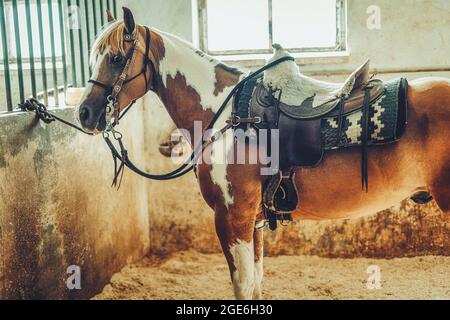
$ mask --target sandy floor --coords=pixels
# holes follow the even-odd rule
[[[263,295],[265,299],[450,299],[450,257],[419,257],[388,260],[380,259],[333,259],[305,256],[280,256],[265,258],[265,275]],[[227,266],[223,256],[218,254],[203,254],[193,251],[179,252],[168,259],[160,260],[147,258],[136,264],[128,266],[112,278],[111,284],[107,285],[101,293],[93,299],[233,299],[232,289]],[[381,272],[381,289],[367,290],[367,268],[371,265],[379,265]]]

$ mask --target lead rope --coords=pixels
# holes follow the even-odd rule
[[[75,129],[85,134],[93,136],[95,134],[86,132],[80,127],[76,125],[49,112],[44,104],[40,103],[37,99],[33,98],[28,98],[24,103],[18,104],[16,108],[21,111],[35,112],[37,118],[43,121],[44,123],[49,124],[55,121],[58,121]]]

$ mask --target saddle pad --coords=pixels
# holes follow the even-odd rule
[[[400,138],[404,131],[406,126],[407,98],[407,89],[408,85],[406,79],[402,78],[385,82],[385,88],[383,93],[379,99],[371,105],[369,114],[370,118],[369,125],[369,145],[385,144],[396,141]],[[361,137],[362,129],[361,125],[362,113],[361,109],[349,114],[344,118],[342,135],[340,141],[338,141],[338,117],[322,118],[321,128],[323,143],[325,150],[331,150],[346,147],[358,146],[361,145]]]

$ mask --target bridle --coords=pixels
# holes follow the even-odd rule
[[[157,85],[155,67],[153,61],[149,58],[151,41],[149,27],[144,27],[146,31],[146,45],[142,71],[136,75],[129,78],[130,69],[134,64],[138,50],[138,40],[134,34],[124,34],[124,41],[133,43],[131,48],[127,54],[127,61],[119,77],[112,86],[104,84],[96,80],[91,79],[89,82],[104,89],[107,101],[105,118],[107,123],[106,129],[103,132],[103,137],[111,152],[114,162],[114,171],[113,186],[120,186],[125,166],[139,175],[152,180],[170,180],[181,176],[189,172],[194,169],[198,159],[205,147],[215,142],[229,129],[236,127],[242,123],[249,123],[261,121],[261,119],[245,118],[241,118],[233,112],[231,117],[226,121],[226,125],[212,136],[205,142],[201,141],[195,147],[189,158],[175,170],[165,174],[152,174],[145,172],[140,169],[129,159],[127,150],[122,140],[122,134],[114,128],[121,119],[136,101],[134,99],[121,115],[118,103],[118,97],[124,85],[134,80],[143,74],[145,81],[145,89],[147,93],[148,88],[147,69],[150,64],[152,74],[151,85],[151,89],[155,91]],[[231,90],[210,122],[206,130],[212,129],[214,125],[226,107],[231,98],[243,87],[246,82],[262,73],[266,70],[284,61],[295,59],[291,57],[287,56],[278,59],[260,68],[243,79]],[[115,146],[111,139],[115,140],[119,147],[119,151]]]
[[[104,89],[107,101],[105,116],[107,124],[106,131],[111,131],[115,125],[119,124],[119,121],[121,117],[118,102],[118,97],[124,86],[142,75],[144,76],[145,84],[145,92],[149,91],[149,82],[147,78],[147,70],[149,65],[151,69],[150,89],[155,91],[157,82],[155,80],[156,71],[154,63],[150,58],[151,35],[149,27],[144,26],[146,32],[145,39],[145,51],[143,57],[143,66],[141,71],[137,74],[129,78],[130,72],[135,62],[138,51],[138,46],[139,42],[135,34],[124,34],[124,41],[133,43],[126,56],[127,59],[124,67],[120,75],[113,85],[104,84],[94,79],[90,79],[88,82],[100,87]],[[133,100],[126,109],[129,109],[137,100]]]

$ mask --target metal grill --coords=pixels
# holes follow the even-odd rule
[[[14,106],[32,96],[36,97],[49,106],[59,106],[64,105],[64,99],[68,87],[77,87],[84,86],[91,70],[88,64],[89,48],[97,33],[106,22],[106,9],[111,10],[115,16],[117,12],[116,0],[0,0],[0,111],[12,111]]]

